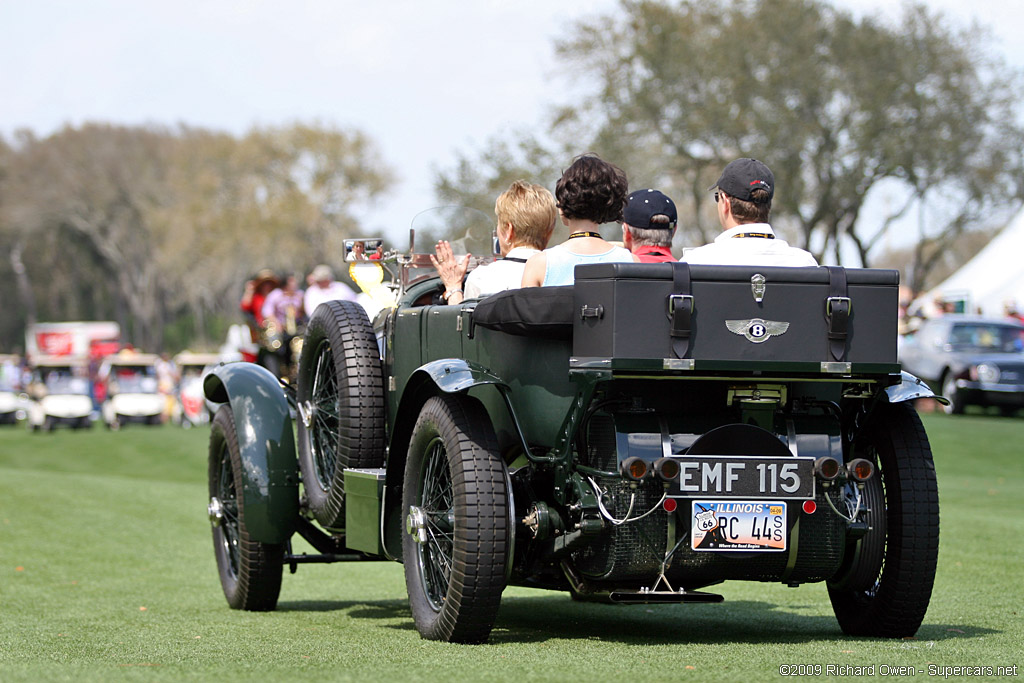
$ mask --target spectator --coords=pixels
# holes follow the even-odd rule
[[[1004,311],[1006,316],[1020,322],[1024,323],[1024,314],[1021,313],[1018,308],[1015,300],[1009,299],[1004,304]]]
[[[729,163],[716,183],[708,190],[714,190],[718,216],[723,232],[710,244],[695,248],[685,249],[681,260],[694,264],[791,266],[817,266],[817,262],[809,252],[789,245],[777,237],[768,222],[775,183],[773,175],[766,165],[754,159],[742,158]]]
[[[522,286],[546,286],[574,284],[576,265],[609,262],[631,262],[637,260],[627,249],[613,245],[601,238],[598,229],[602,223],[621,222],[628,188],[626,174],[616,166],[593,155],[581,155],[563,174],[556,186],[557,207],[563,223],[570,229],[569,239],[529,258],[524,270]]]
[[[496,231],[501,259],[473,270],[465,281],[465,298],[476,298],[520,287],[527,260],[546,247],[554,229],[557,213],[554,198],[546,188],[518,179],[496,199],[495,208],[497,223]],[[449,243],[441,240],[436,247],[436,257],[432,255],[431,260],[446,287],[445,298],[451,305],[463,301],[462,283],[469,261],[469,254],[459,263],[453,254]]]
[[[641,263],[671,262],[676,260],[671,253],[671,245],[677,224],[677,210],[671,199],[659,191],[652,189],[642,189],[629,194],[623,214],[623,243]]]
[[[365,260],[367,259],[365,241],[360,240],[353,243],[350,251],[346,258],[346,262],[351,262]]]
[[[262,324],[263,320],[263,305],[269,293],[278,287],[279,282],[275,274],[269,269],[261,269],[254,278],[246,282],[244,291],[240,306],[250,326],[255,333]]]
[[[281,287],[271,292],[267,297],[262,308],[262,314],[265,319],[274,319],[290,334],[296,334],[296,326],[302,323],[306,317],[303,306],[304,302],[304,291],[297,286],[297,277],[293,274],[288,274],[285,278],[284,283]]]
[[[326,301],[341,300],[356,301],[356,295],[351,288],[343,283],[335,281],[333,272],[329,266],[322,264],[315,267],[310,276],[310,285],[304,294],[304,309],[307,317],[311,317],[317,306]]]

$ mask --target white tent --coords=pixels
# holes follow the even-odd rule
[[[1024,307],[1024,211],[1022,211],[972,259],[947,279],[922,297],[926,302],[938,297],[948,301],[964,301],[964,312],[975,313],[979,308],[984,315],[1003,316],[1005,301],[1014,300],[1019,310]]]

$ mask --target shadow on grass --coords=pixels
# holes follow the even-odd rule
[[[725,642],[746,643],[778,642],[787,643],[803,643],[851,638],[843,634],[833,616],[801,615],[779,610],[777,605],[768,602],[738,601],[721,605],[635,605],[581,604],[555,598],[511,598],[503,601],[491,639],[491,643],[514,642],[540,642],[556,638],[580,638],[636,644],[658,644],[691,643],[714,644]],[[979,637],[999,632],[992,629],[962,625],[952,626],[924,623],[913,641],[936,641]],[[893,642],[889,639],[854,638],[858,640]]]
[[[554,639],[573,638],[633,644],[666,644],[687,643],[718,644],[723,642],[746,643],[804,643],[842,639],[893,642],[897,640],[844,636],[833,616],[802,615],[780,610],[778,604],[756,601],[738,601],[714,605],[635,605],[631,606],[574,602],[566,596],[553,594],[541,597],[504,597],[490,640],[490,644],[543,642]],[[342,612],[355,619],[402,620],[384,627],[398,630],[414,629],[408,602],[403,599],[370,601],[296,601],[280,603],[277,610],[287,612]],[[1000,632],[994,629],[959,624],[953,625],[932,624],[926,622],[912,641],[938,641],[982,637]]]

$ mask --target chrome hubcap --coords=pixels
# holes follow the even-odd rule
[[[217,527],[222,524],[224,517],[224,512],[222,504],[218,498],[212,496],[207,511],[210,522],[213,527]]]

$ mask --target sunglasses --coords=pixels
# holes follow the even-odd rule
[[[719,201],[719,192],[717,191],[715,192],[714,193],[714,199],[715,203],[718,203]]]

